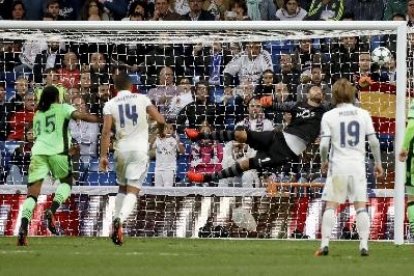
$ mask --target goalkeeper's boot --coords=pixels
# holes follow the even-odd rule
[[[368,249],[364,248],[360,249],[360,254],[362,257],[369,256],[369,254]]]
[[[193,172],[189,171],[191,172],[187,172],[187,177],[190,182],[202,183],[205,182],[204,174],[200,173]]]
[[[326,247],[320,248],[313,254],[316,256],[327,256],[329,254],[329,250],[328,246],[324,246]]]
[[[194,142],[194,141],[198,141],[199,140],[200,132],[195,129],[190,128],[186,128],[185,131],[186,134],[189,139]]]
[[[111,238],[114,244],[117,245],[121,246],[123,243],[123,235],[122,226],[121,222],[119,218],[116,218],[113,222],[113,229]]]
[[[54,235],[58,235],[58,231],[57,231],[55,219],[54,215],[51,210],[52,209],[47,209],[44,214],[44,217],[47,223],[47,226],[50,232]]]
[[[27,228],[20,226],[18,234],[17,246],[26,246],[28,245],[27,240],[27,236],[28,232]]]

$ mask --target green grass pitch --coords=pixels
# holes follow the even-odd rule
[[[109,238],[84,238],[74,237],[38,238],[29,237],[29,247],[16,247],[16,237],[1,237],[0,242],[0,275],[8,276],[15,275],[38,275],[43,276],[82,275],[157,275],[162,276],[178,275],[182,276],[193,275],[297,275],[305,276],[320,275],[345,275],[349,276],[370,275],[414,275],[414,245],[396,246],[392,243],[370,242],[370,257],[359,257],[358,242],[331,242],[330,256],[318,257],[312,256],[320,242],[314,241],[241,240],[221,239],[172,239],[150,238],[126,238],[124,246],[119,247],[112,244]]]

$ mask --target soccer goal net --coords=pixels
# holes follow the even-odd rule
[[[150,150],[151,162],[135,211],[127,221],[125,229],[128,236],[197,237],[320,238],[320,224],[323,207],[321,197],[325,176],[321,175],[317,141],[308,148],[298,161],[267,172],[248,171],[242,177],[216,183],[194,184],[186,179],[186,171],[210,172],[222,169],[239,159],[254,156],[255,152],[245,145],[207,141],[193,143],[186,138],[183,131],[185,127],[232,130],[239,125],[258,131],[287,127],[290,119],[290,113],[278,113],[260,106],[259,97],[270,96],[278,102],[298,102],[306,100],[308,89],[314,85],[322,87],[326,104],[331,100],[331,85],[340,78],[346,78],[358,87],[357,104],[370,111],[380,142],[385,175],[383,179],[376,179],[373,174],[373,159],[369,153],[366,157],[369,201],[368,206],[371,221],[371,239],[403,241],[407,234],[404,211],[404,164],[395,161],[395,153],[400,147],[405,125],[406,104],[412,92],[413,76],[413,37],[401,22],[288,22],[215,22],[191,24],[187,22],[35,22],[3,22],[0,28],[0,103],[1,110],[0,135],[0,235],[12,235],[17,233],[22,203],[25,197],[32,133],[33,106],[39,89],[48,84],[56,85],[65,94],[64,99],[79,108],[101,115],[103,104],[115,94],[111,77],[121,71],[127,72],[133,81],[134,92],[146,94],[174,126],[173,137],[184,146],[174,162],[166,167],[160,167],[171,149],[160,143]],[[100,127],[71,121],[70,126],[75,146],[73,156],[75,184],[70,198],[57,212],[60,231],[63,235],[109,236],[116,189],[114,165],[107,174],[98,171]],[[49,206],[54,188],[53,181],[45,181],[30,227],[30,235],[48,235],[42,216],[43,210]],[[348,204],[343,204],[332,236],[338,239],[358,239],[355,224],[355,210]],[[161,187],[160,177],[172,178],[171,187]]]

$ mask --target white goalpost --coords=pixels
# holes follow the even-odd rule
[[[0,21],[0,42],[7,41],[31,39],[35,33],[40,32],[44,34],[46,39],[57,34],[66,42],[86,43],[107,45],[112,44],[152,44],[156,45],[173,44],[211,44],[217,41],[221,43],[239,43],[253,41],[263,42],[292,40],[297,41],[303,38],[318,39],[329,39],[353,36],[396,35],[396,60],[397,68],[396,73],[395,114],[395,134],[393,145],[395,170],[394,188],[382,191],[386,196],[394,198],[394,213],[393,238],[396,245],[404,244],[405,194],[404,188],[405,180],[405,163],[398,162],[398,152],[402,145],[406,118],[407,92],[411,85],[407,77],[407,43],[408,29],[405,22],[389,21],[347,21],[335,22],[303,21],[289,22],[283,21],[201,22],[171,21],[167,22],[159,21],[131,22],[127,21],[87,22],[77,21],[73,22],[63,21],[56,22],[42,21]],[[180,201],[180,206],[191,206],[186,209],[180,211],[176,233],[184,233],[175,236],[190,236],[185,234],[190,224],[193,230],[197,231],[202,226],[209,216],[201,211],[198,216],[194,215],[194,205],[200,206],[200,210],[218,209],[215,218],[224,220],[232,212],[220,210],[216,205],[237,207],[239,201],[248,203],[262,200],[266,195],[265,188],[227,188],[223,189],[206,187],[177,187],[166,190],[148,187],[143,191],[155,196],[160,204],[165,199],[157,198],[163,196],[167,197],[176,195],[185,198]],[[114,187],[107,188],[103,187],[75,187],[74,193],[94,195],[112,193],[116,192]],[[24,192],[24,186],[0,185],[0,200],[2,195],[15,193],[17,189]],[[184,197],[189,194],[194,195],[212,196],[210,201],[195,202]],[[110,203],[103,209],[107,212],[113,204],[113,197]],[[255,218],[259,220],[261,213],[256,210]],[[278,225],[273,227],[271,231],[276,231],[282,226]],[[277,203],[269,202],[266,208],[270,208]],[[104,213],[102,217],[106,218],[111,219],[108,213]],[[227,194],[237,199],[232,200],[226,197]],[[244,196],[254,199],[238,199]],[[143,230],[147,222],[143,222]],[[50,186],[47,191],[52,192]],[[321,207],[319,203],[315,208]],[[107,230],[102,231],[107,235]],[[278,236],[269,234],[270,237]],[[170,219],[165,216],[164,220]],[[191,236],[196,235],[194,231]],[[287,213],[292,212],[283,210]]]

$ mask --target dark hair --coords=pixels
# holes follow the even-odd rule
[[[131,89],[132,83],[130,78],[129,75],[123,72],[122,72],[117,75],[115,75],[113,79],[114,85],[116,90],[120,91],[121,90],[127,90]]]
[[[283,7],[285,9],[287,9],[287,3],[292,0],[284,0]],[[298,0],[294,0],[298,5],[300,8],[300,1]]]
[[[128,12],[128,16],[136,15],[135,10],[137,6],[141,6],[144,10],[144,14],[142,14],[142,15],[144,19],[148,18],[147,3],[143,1],[139,0],[138,0],[130,3]]]
[[[48,110],[53,103],[57,103],[59,100],[59,93],[58,89],[55,86],[49,85],[43,89],[37,108],[38,111],[45,112]]]
[[[59,8],[60,6],[59,0],[48,0],[46,6],[46,8],[49,8],[50,5],[59,4]]]
[[[55,17],[49,12],[44,12],[42,17],[43,19],[46,18],[50,18],[54,20],[55,20]]]
[[[25,18],[26,14],[26,8],[23,2],[24,1],[19,0],[15,0],[12,4],[11,7],[11,11],[13,11],[14,10],[16,6],[21,5],[24,11],[22,18]]]

